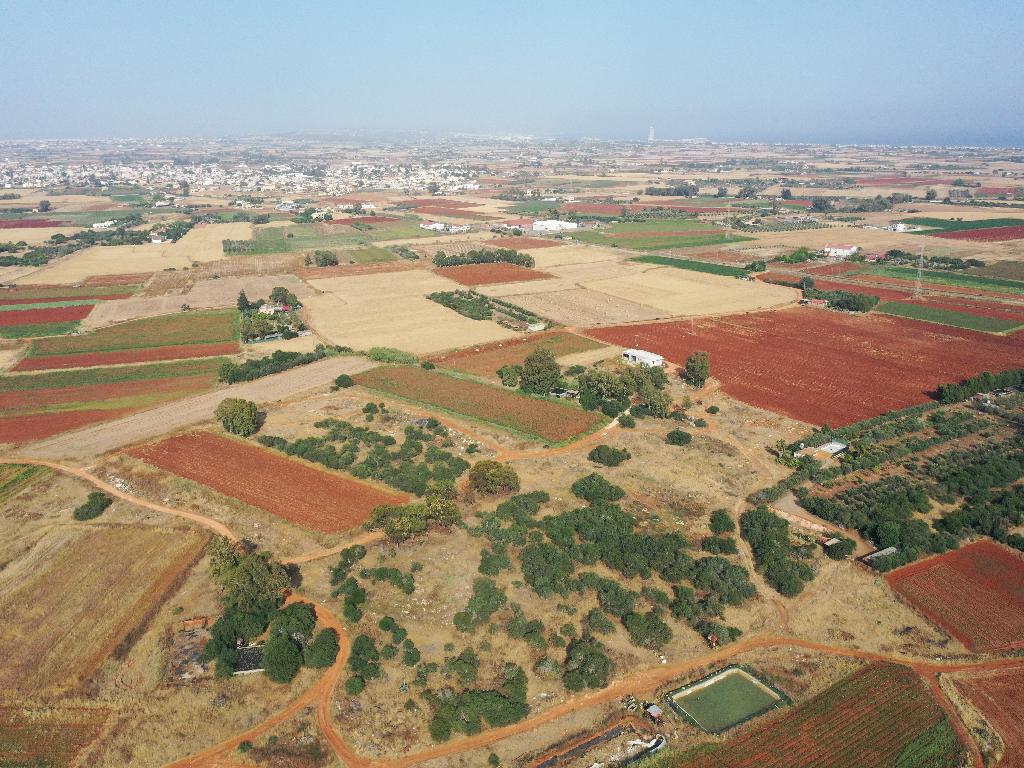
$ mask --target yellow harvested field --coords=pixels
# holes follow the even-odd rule
[[[575,245],[567,245],[554,248],[544,248],[526,251],[535,259],[536,268],[543,270],[562,265],[608,261],[614,261],[622,258],[623,254],[614,249],[604,248],[597,246]]]
[[[248,358],[259,358],[270,354],[276,351],[297,352],[305,353],[313,351],[317,345],[323,343],[314,333],[290,339],[278,339],[251,344],[243,344],[242,353]]]
[[[166,269],[184,269],[190,265],[191,261],[178,254],[173,253],[173,245],[146,244],[142,245],[106,246],[93,246],[72,254],[17,280],[18,283],[75,284],[95,275],[128,274],[160,271]]]
[[[83,227],[48,227],[44,228],[24,228],[4,229],[0,230],[0,242],[19,242],[23,241],[30,246],[43,244],[53,235],[58,234],[69,236],[81,231]]]
[[[211,309],[235,306],[239,292],[244,290],[250,299],[267,298],[274,287],[281,286],[288,288],[302,300],[313,292],[307,285],[292,275],[271,275],[267,276],[232,277],[197,281],[186,291],[173,291],[161,296],[143,296],[99,302],[79,328],[84,331],[93,330],[118,322],[179,312],[182,304],[187,304],[193,309]]]
[[[91,523],[79,537],[51,552],[44,546],[31,549],[24,557],[38,556],[30,572],[13,583],[0,580],[0,622],[7,630],[0,634],[0,685],[5,690],[29,690],[35,693],[49,689],[71,690],[78,687],[90,677],[147,618],[176,585],[181,574],[199,558],[208,537],[199,533],[140,526],[124,527],[100,527]]]
[[[418,354],[433,352],[510,338],[519,335],[491,321],[471,320],[424,297],[430,292],[462,289],[457,283],[425,270],[370,274],[310,281],[310,285],[324,293],[306,298],[307,321],[319,334],[333,343],[364,350],[374,346],[387,346]]]
[[[689,316],[720,315],[783,306],[798,301],[799,290],[754,281],[748,281],[668,267],[658,267],[630,275],[583,283],[584,288],[653,307],[672,316]]]
[[[521,295],[508,300],[540,316],[568,326],[590,326],[652,320],[666,318],[669,314],[650,306],[581,288]]]
[[[231,222],[233,223],[202,224],[192,228],[184,237],[172,246],[173,250],[193,262],[205,262],[223,259],[222,241],[226,239],[237,240],[247,240],[252,238],[252,224],[245,222]]]

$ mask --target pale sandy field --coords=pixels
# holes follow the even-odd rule
[[[12,367],[19,358],[23,349],[18,346],[0,348],[0,371],[4,371]]]
[[[81,231],[83,227],[57,227],[35,228],[0,229],[0,242],[11,242],[16,243],[24,241],[29,246],[43,245],[52,235],[59,234],[69,236]]]
[[[642,321],[666,318],[669,314],[647,305],[580,288],[566,290],[520,295],[510,299],[513,303],[540,316],[568,326],[590,326]]]
[[[518,334],[491,321],[472,320],[425,298],[429,292],[461,289],[457,283],[424,270],[374,274],[310,281],[311,286],[326,293],[309,297],[305,302],[307,323],[322,336],[333,343],[363,350],[375,346],[387,346],[418,354],[438,351],[510,338]]]
[[[223,259],[222,241],[226,239],[239,240],[247,240],[252,238],[252,225],[247,222],[234,222],[215,224],[202,224],[193,228],[173,246],[173,250],[193,262],[204,262],[215,261]]]
[[[543,248],[525,251],[534,257],[536,269],[546,270],[557,266],[582,263],[591,263],[605,261],[614,261],[620,259],[623,254],[615,249],[605,248],[598,246],[577,245],[560,246],[553,248]]]
[[[677,269],[673,267],[658,267],[645,271],[625,276],[593,281],[582,284],[584,288],[634,302],[646,304],[674,316],[692,316],[730,314],[785,305],[799,300],[799,291],[785,287],[750,281]]]
[[[242,351],[246,358],[256,358],[265,356],[277,351],[308,353],[313,351],[317,345],[323,343],[321,339],[314,334],[301,336],[291,339],[277,339],[263,342],[248,344],[243,344]]]
[[[173,290],[162,296],[144,296],[100,302],[82,323],[81,330],[93,330],[116,322],[179,312],[182,304],[187,304],[193,309],[209,309],[235,306],[239,292],[244,290],[251,301],[268,297],[273,287],[282,286],[288,288],[301,300],[312,294],[312,290],[304,283],[292,275],[231,277],[198,281],[187,289]]]

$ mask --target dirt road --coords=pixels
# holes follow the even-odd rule
[[[25,446],[19,451],[23,456],[46,459],[73,459],[82,460],[156,437],[162,434],[211,419],[215,408],[224,398],[235,397],[266,403],[288,398],[307,390],[326,386],[342,373],[355,374],[377,366],[363,357],[333,357],[253,381],[237,384],[106,422],[63,434]]]

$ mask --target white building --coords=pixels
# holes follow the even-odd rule
[[[555,232],[571,230],[577,230],[578,224],[574,222],[569,222],[557,220],[539,220],[533,222],[532,228],[534,232]]]
[[[441,222],[423,222],[419,224],[420,228],[424,229],[438,232],[442,232],[446,230],[446,225]]]
[[[663,356],[643,350],[635,349],[625,349],[622,354],[622,360],[629,364],[644,367],[664,367],[665,364]]]
[[[824,256],[830,258],[843,259],[848,258],[858,253],[859,247],[854,245],[827,245],[819,252]]]
[[[92,227],[93,230],[103,230],[108,229],[112,227],[116,224],[116,220],[109,220],[105,221],[99,222],[93,224]]]
[[[904,222],[900,221],[901,222],[895,222],[889,225],[887,228],[889,231],[898,232],[905,232],[909,231],[910,227]]]

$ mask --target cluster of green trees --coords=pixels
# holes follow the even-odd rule
[[[366,524],[370,530],[383,530],[390,540],[397,542],[404,541],[413,536],[425,533],[431,523],[446,527],[454,525],[461,521],[461,514],[453,500],[441,494],[428,491],[423,501],[404,505],[381,505],[375,508]]]
[[[307,254],[304,260],[307,266],[314,265],[317,267],[322,267],[337,266],[339,263],[338,255],[334,252],[329,250],[321,250],[317,249],[310,255]]]
[[[700,193],[698,185],[692,182],[684,182],[665,187],[646,187],[645,194],[649,196],[678,196],[687,197],[696,196]]]
[[[484,295],[472,290],[458,290],[435,292],[427,295],[427,298],[455,311],[464,316],[476,320],[484,320],[495,319],[499,322],[508,323],[508,319],[528,323],[543,322],[540,317],[516,305],[501,299]]]
[[[222,614],[211,628],[211,637],[201,654],[202,661],[215,661],[217,676],[228,676],[234,672],[239,644],[250,642],[269,630],[269,636],[263,650],[263,665],[268,677],[278,682],[289,682],[302,666],[327,667],[334,663],[338,648],[338,638],[333,629],[326,629],[316,635],[312,634],[316,624],[314,608],[306,603],[295,603],[281,609],[285,591],[292,585],[287,571],[266,552],[258,552],[250,547],[236,544],[224,538],[216,538],[210,546],[210,576],[219,589]]]
[[[296,313],[296,308],[300,306],[298,299],[294,293],[285,287],[277,286],[272,289],[269,296],[269,302],[262,299],[251,301],[244,291],[240,291],[235,304],[242,314],[239,325],[240,334],[243,341],[249,341],[280,333],[286,338],[294,338],[296,332],[306,328]],[[268,304],[290,306],[289,312],[268,315],[258,311],[263,305]]]
[[[464,459],[440,448],[434,441],[444,435],[443,427],[436,433],[428,432],[411,425],[406,426],[402,443],[393,452],[387,449],[397,444],[396,438],[337,419],[324,419],[313,425],[328,431],[325,435],[304,437],[291,442],[279,436],[263,436],[258,439],[261,444],[323,465],[333,469],[345,469],[357,477],[378,480],[408,493],[423,496],[433,489],[447,489],[471,466]]]
[[[277,350],[270,355],[260,358],[247,360],[241,363],[225,360],[221,365],[219,371],[219,380],[231,384],[243,381],[249,381],[320,360],[333,353],[331,349],[319,343],[312,352],[306,353]]]
[[[812,299],[821,299],[828,302],[828,307],[837,310],[853,312],[867,312],[874,308],[879,302],[879,297],[873,295],[841,290],[830,290],[826,291],[813,288],[813,281],[807,280],[812,284],[809,286],[805,285],[803,289],[805,298]]]
[[[495,689],[465,689],[457,693],[450,688],[439,691],[424,691],[424,697],[433,712],[428,728],[432,738],[438,742],[448,741],[455,732],[471,735],[481,732],[485,723],[492,728],[510,725],[523,719],[530,713],[530,707],[526,700],[528,682],[524,670],[516,664],[509,662],[504,664],[500,673],[501,684]]]
[[[508,263],[530,268],[535,264],[533,257],[528,254],[521,253],[513,249],[500,248],[496,249],[483,248],[471,250],[460,254],[447,254],[443,251],[438,251],[434,258],[434,264],[439,267],[459,266],[471,264],[490,263]]]
[[[255,251],[256,245],[255,241],[250,239],[243,240],[229,239],[222,239],[222,252],[226,254],[249,253]]]
[[[360,578],[367,579],[375,584],[383,581],[390,584],[405,594],[410,596],[415,590],[415,576],[411,573],[406,573],[396,568],[380,566],[382,567],[362,569],[359,574]]]
[[[655,367],[629,366],[617,372],[594,368],[588,369],[579,376],[580,405],[587,410],[600,410],[609,417],[615,417],[630,409],[633,396],[644,406],[644,414],[662,418],[668,417],[672,410],[672,400],[665,388],[669,380],[663,368]]]
[[[456,613],[453,618],[453,622],[458,631],[470,633],[474,632],[490,619],[493,614],[503,607],[507,601],[507,597],[498,585],[492,579],[485,577],[477,577],[473,583],[473,590],[465,609]]]
[[[758,568],[769,585],[781,594],[791,598],[803,591],[804,583],[814,579],[814,572],[807,563],[795,556],[789,537],[789,522],[770,511],[767,506],[762,505],[744,513],[740,520],[741,534],[751,547]]]
[[[995,374],[986,371],[972,377],[956,383],[940,384],[937,389],[938,398],[943,403],[952,403],[961,402],[968,399],[976,394],[993,391],[998,389],[1024,386],[1024,369],[1011,369]]]
[[[520,485],[520,481],[518,475],[512,467],[492,460],[484,460],[476,463],[469,470],[468,480],[471,487],[476,491],[483,494],[492,495],[518,492]]]
[[[113,503],[113,499],[108,495],[101,492],[96,491],[90,492],[85,502],[78,506],[72,513],[75,520],[82,521],[90,520],[99,516]]]
[[[593,462],[606,466],[613,467],[618,466],[631,458],[630,452],[625,449],[615,448],[609,445],[601,444],[592,449],[588,455],[588,459]]]

